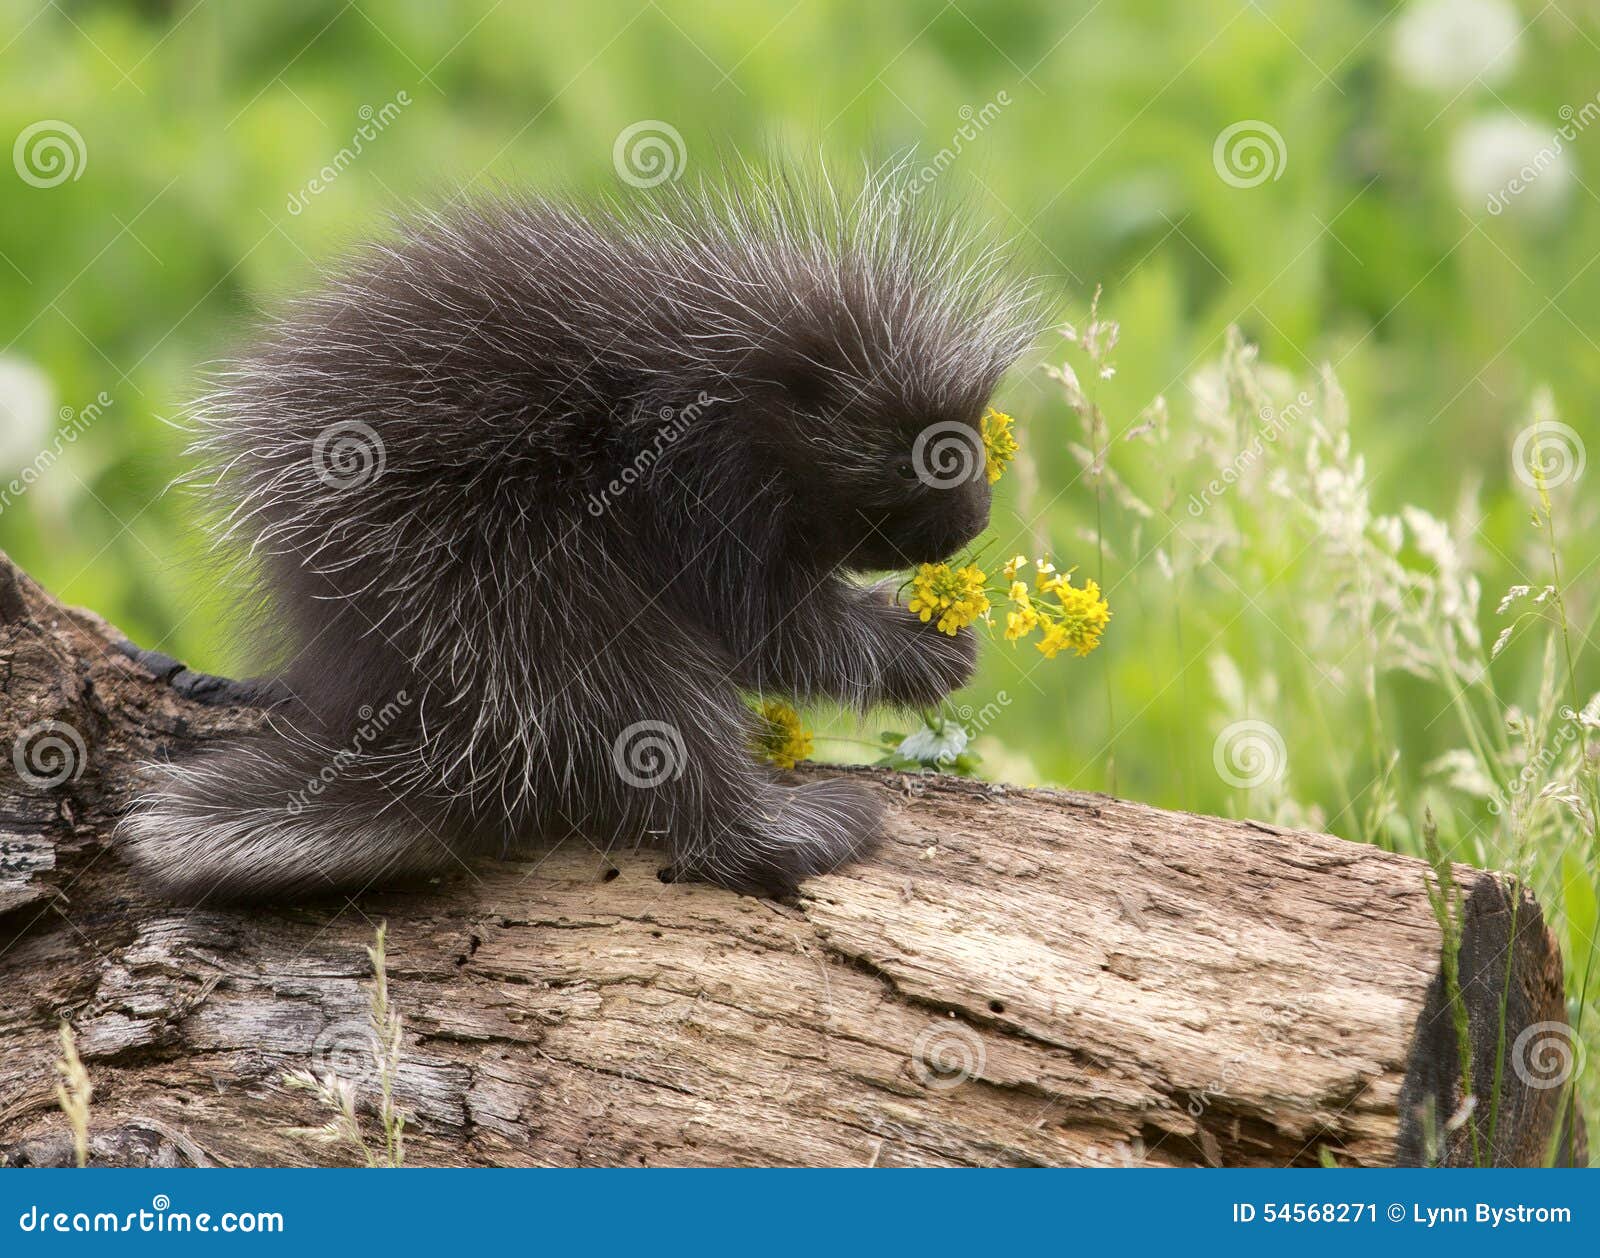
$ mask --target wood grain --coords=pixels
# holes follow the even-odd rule
[[[95,1086],[91,1146],[96,1161],[121,1164],[308,1164],[340,1157],[284,1130],[323,1121],[310,1099],[282,1088],[286,1069],[335,1069],[371,1095],[365,950],[378,920],[388,921],[391,997],[407,1028],[399,1087],[412,1163],[483,1165],[1266,1165],[1315,1164],[1324,1149],[1346,1165],[1465,1158],[1463,1133],[1430,1137],[1461,1102],[1454,1032],[1438,979],[1440,939],[1419,862],[1334,838],[1154,809],[1105,797],[854,769],[892,801],[891,838],[871,861],[808,883],[792,904],[659,880],[660,857],[575,839],[517,861],[477,863],[431,885],[275,909],[173,909],[135,885],[108,838],[144,756],[175,753],[259,722],[258,711],[193,700],[231,697],[147,656],[130,660],[98,617],[62,608],[0,556],[0,752],[45,722],[69,726],[83,742],[82,771],[49,789],[0,764],[0,1157],[25,1165],[65,1161],[71,1149],[52,1095],[57,1019],[70,1019]],[[1472,891],[1463,964],[1474,1019],[1494,1015],[1511,947],[1515,1026],[1562,1020],[1560,957],[1531,897],[1464,869]],[[1559,1134],[1557,1093],[1528,1092],[1509,1063],[1496,1158],[1537,1164]],[[1494,1036],[1474,1034],[1475,1068],[1492,1077]]]

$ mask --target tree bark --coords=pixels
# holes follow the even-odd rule
[[[59,1020],[71,1022],[92,1081],[91,1158],[110,1164],[307,1164],[347,1158],[286,1129],[326,1121],[314,1098],[282,1086],[288,1069],[331,1071],[354,1082],[368,1124],[374,1097],[365,948],[387,920],[391,1001],[405,1022],[397,1090],[411,1164],[1256,1165],[1470,1161],[1475,1127],[1483,1161],[1586,1161],[1581,1122],[1569,1139],[1565,1088],[1546,1088],[1551,1035],[1565,1046],[1561,955],[1531,896],[1493,876],[1464,869],[1462,983],[1477,1100],[1461,1122],[1460,1058],[1422,862],[1326,836],[1158,810],[1101,796],[854,769],[893,802],[890,838],[871,860],[806,884],[793,904],[659,881],[659,856],[572,841],[517,861],[477,863],[431,885],[274,909],[175,908],[145,893],[118,855],[111,830],[137,787],[136,765],[258,724],[248,691],[129,647],[97,616],[58,605],[0,555],[0,1163],[61,1163],[72,1156],[66,1123],[53,1098]],[[1503,1053],[1497,1053],[1501,990],[1510,976]],[[1502,1100],[1488,1104],[1498,1061]]]

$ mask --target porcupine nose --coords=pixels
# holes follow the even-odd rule
[[[963,545],[973,540],[988,527],[992,503],[992,490],[986,476],[980,475],[966,486],[961,496],[961,508],[959,522]]]
[[[988,525],[992,498],[990,487],[985,477],[981,476],[948,494],[937,505],[932,535],[937,539],[935,561],[949,560],[981,534]]]

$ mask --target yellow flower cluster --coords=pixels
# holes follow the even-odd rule
[[[1021,449],[1011,430],[1014,421],[1012,417],[993,408],[989,408],[982,418],[980,424],[980,431],[986,454],[986,477],[991,485],[998,481],[1006,468]]]
[[[1065,648],[1084,657],[1097,647],[1111,613],[1096,581],[1086,579],[1081,588],[1071,585],[1071,572],[1061,573],[1046,559],[1033,560],[1033,590],[1018,575],[1030,561],[1018,554],[1002,568],[1006,589],[993,591],[1009,603],[1004,630],[1005,639],[1014,643],[1039,632],[1035,647],[1051,660]],[[912,581],[908,608],[926,622],[937,619],[937,629],[951,636],[980,619],[992,624],[988,576],[973,563],[956,569],[942,563],[921,565]]]
[[[1034,645],[1047,658],[1053,659],[1062,649],[1070,649],[1082,658],[1097,647],[1111,614],[1096,582],[1086,578],[1082,589],[1071,585],[1071,573],[1059,573],[1047,559],[1034,560],[1034,591],[1017,576],[1028,561],[1019,553],[1003,567],[1003,575],[1010,584],[1007,597],[1011,605],[1006,617],[1005,638],[1014,643],[1039,630],[1040,636]]]
[[[792,770],[798,762],[810,758],[813,748],[812,733],[803,726],[799,715],[792,706],[777,700],[766,700],[757,714],[758,726],[754,740],[754,748],[757,755],[780,768]]]
[[[987,576],[973,564],[954,570],[946,563],[934,564],[923,563],[912,581],[912,594],[907,607],[925,623],[937,617],[937,629],[950,636],[955,636],[960,629],[987,615],[991,604],[986,591]]]

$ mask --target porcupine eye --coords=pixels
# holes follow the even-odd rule
[[[893,470],[896,477],[905,482],[910,482],[916,480],[916,472],[912,459],[908,456],[899,456],[892,462]]]

